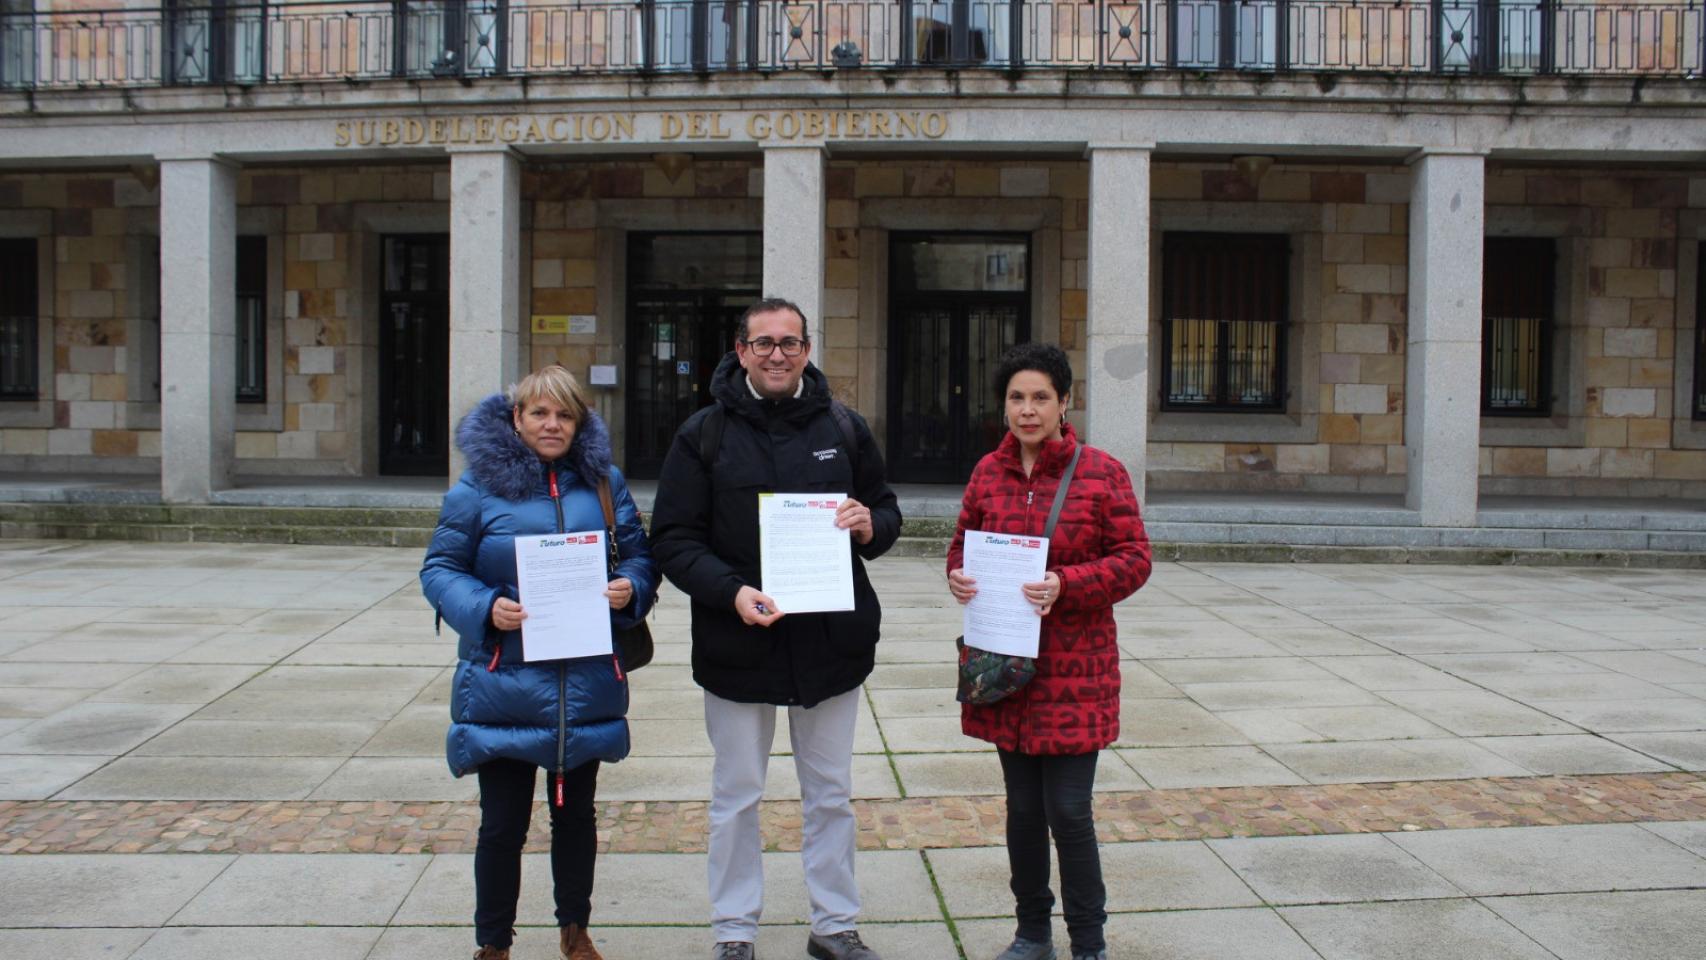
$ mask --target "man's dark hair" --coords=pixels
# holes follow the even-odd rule
[[[748,319],[757,314],[781,310],[793,311],[799,317],[801,325],[801,339],[809,342],[807,331],[807,321],[802,310],[796,303],[781,297],[767,296],[761,298],[746,309],[739,319],[739,336],[743,341],[749,337]]]
[[[1017,373],[1025,371],[1038,371],[1049,378],[1058,396],[1064,397],[1070,392],[1073,380],[1069,359],[1064,351],[1056,345],[1032,342],[1016,344],[1004,353],[999,362],[993,378],[993,385],[998,402],[1004,402],[1009,382]]]

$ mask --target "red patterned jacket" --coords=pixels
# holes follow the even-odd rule
[[[1059,575],[1063,592],[1043,621],[1036,678],[1013,696],[989,706],[962,705],[962,732],[1008,750],[1037,755],[1090,753],[1105,747],[1118,737],[1120,680],[1113,605],[1141,588],[1151,572],[1150,549],[1130,479],[1122,463],[1100,450],[1085,444],[1050,546],[1048,568]],[[1011,433],[977,465],[966,488],[946,569],[961,568],[965,530],[1041,535],[1062,473],[1078,441],[1069,423],[1060,440],[1046,443],[1029,479],[1022,470],[1018,440]]]

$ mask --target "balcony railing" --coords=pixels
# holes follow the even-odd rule
[[[1365,72],[1382,74],[1637,75],[1700,76],[1706,56],[1706,0],[1601,3],[1558,0],[1142,0],[1126,3],[1107,0],[595,0],[408,0],[226,4],[219,0],[174,0],[163,10],[90,10],[0,14],[0,87],[40,89],[233,83],[239,85],[392,78],[852,69],[1018,69]]]

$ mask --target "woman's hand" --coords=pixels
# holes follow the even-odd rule
[[[494,603],[491,613],[491,620],[494,627],[501,631],[510,631],[518,629],[527,615],[521,605],[516,601],[500,597]]]
[[[610,607],[614,610],[624,609],[631,601],[633,596],[633,583],[627,578],[621,577],[609,581],[604,595],[607,597]]]
[[[948,575],[948,584],[950,592],[959,604],[964,605],[977,594],[976,581],[964,573],[963,568],[950,571]]]
[[[1059,598],[1061,591],[1061,582],[1057,573],[1049,570],[1043,581],[1022,585],[1022,590],[1027,600],[1038,608],[1039,615],[1046,616],[1050,611],[1054,602]]]

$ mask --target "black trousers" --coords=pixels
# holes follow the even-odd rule
[[[1036,941],[1050,941],[1054,897],[1049,887],[1051,867],[1048,837],[1052,834],[1060,865],[1063,908],[1073,953],[1093,953],[1105,948],[1104,934],[1106,893],[1101,869],[1091,799],[1098,753],[1078,755],[1033,755],[999,750],[1006,789],[1007,811],[1006,839],[1011,871],[1011,888],[1016,900],[1017,936]]]
[[[530,824],[537,767],[527,762],[507,758],[487,762],[477,769],[482,814],[474,862],[476,901],[474,918],[477,946],[509,947],[513,940],[521,878],[522,851]],[[597,843],[594,798],[599,761],[593,760],[566,772],[563,807],[551,806],[551,860],[558,927],[573,924],[585,927],[589,921]]]

